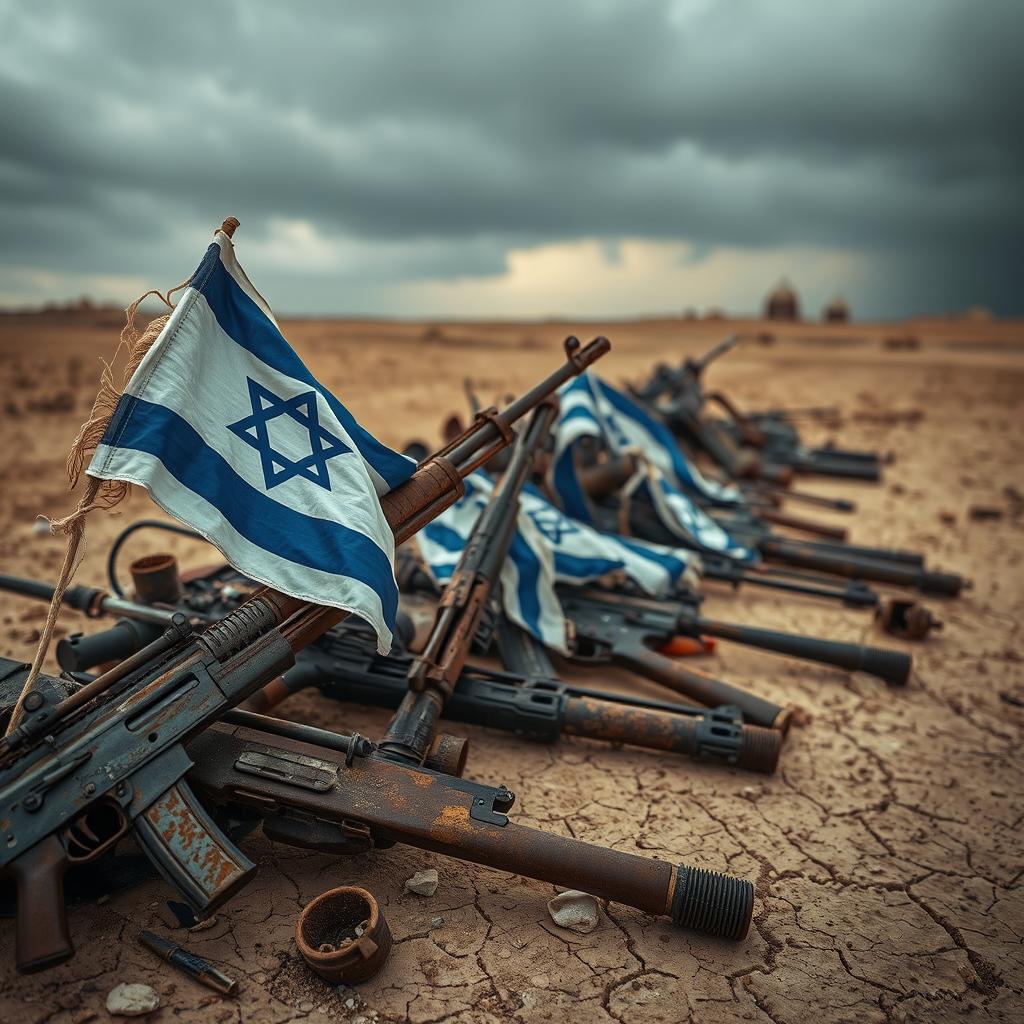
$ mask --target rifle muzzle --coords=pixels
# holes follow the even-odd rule
[[[752,915],[754,890],[750,882],[735,877],[704,869],[682,865],[677,869],[676,886],[672,904],[671,917],[675,924],[714,936],[733,939],[741,939],[746,936]]]
[[[905,685],[912,669],[912,657],[901,651],[847,643],[697,618],[693,625],[696,632],[725,639],[792,657],[834,666],[849,671],[862,671],[882,679],[890,685],[899,686]]]
[[[74,634],[59,641],[56,651],[57,660],[62,670],[74,672],[87,672],[100,665],[110,662],[121,662],[161,636],[165,630],[164,626],[153,623],[125,618],[120,620],[110,628],[90,635]]]

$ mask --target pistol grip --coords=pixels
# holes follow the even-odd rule
[[[134,827],[136,839],[164,877],[175,886],[202,919],[232,896],[250,880],[256,871],[256,866],[225,836],[203,808],[184,779],[180,779],[136,817]]]
[[[63,881],[67,863],[66,852],[59,838],[52,834],[10,863],[7,869],[15,881],[17,898],[16,943],[16,964],[18,972],[24,974],[38,972],[70,959],[75,954],[68,928]]]

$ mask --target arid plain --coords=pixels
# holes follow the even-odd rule
[[[345,860],[293,850],[254,836],[246,848],[261,867],[257,880],[203,931],[175,929],[164,882],[149,880],[69,911],[77,957],[57,970],[25,979],[13,973],[12,921],[0,923],[0,1020],[61,1024],[106,1018],[105,995],[119,981],[147,981],[162,995],[154,1020],[284,1022],[341,1020],[651,1022],[730,1022],[1019,1020],[1024,992],[1024,669],[1021,646],[1024,461],[1024,324],[964,319],[864,325],[661,320],[620,323],[418,323],[292,320],[283,329],[312,370],[379,437],[397,447],[413,436],[436,443],[443,415],[466,409],[461,382],[469,375],[486,401],[527,386],[558,361],[563,336],[608,334],[614,346],[599,371],[613,382],[639,379],[656,363],[699,353],[734,328],[753,338],[712,368],[708,380],[745,406],[836,405],[840,428],[808,427],[809,440],[894,453],[881,485],[806,482],[804,488],[857,500],[856,516],[830,516],[861,543],[922,549],[931,564],[969,576],[975,586],[957,601],[929,601],[946,627],[923,644],[910,644],[916,668],[906,689],[721,643],[707,668],[781,703],[799,702],[814,718],[789,736],[777,775],[766,777],[572,739],[544,748],[489,730],[450,726],[472,740],[467,776],[517,792],[516,820],[597,843],[732,872],[757,880],[758,898],[751,935],[740,944],[703,939],[613,903],[589,936],[561,931],[545,911],[553,887],[404,847]],[[113,319],[10,317],[0,318],[0,451],[0,571],[53,579],[64,543],[33,528],[37,514],[64,515],[72,505],[63,468],[65,452],[96,391],[99,356],[112,354],[119,328]],[[359,990],[335,991],[305,970],[291,938],[299,907],[326,888],[345,883],[365,884],[380,897],[397,942],[386,969]],[[707,607],[718,617],[794,631],[901,646],[872,628],[867,613],[707,584]],[[159,962],[135,941],[145,926],[170,935],[242,980],[237,999],[221,999]],[[387,715],[303,694],[282,705],[280,714],[326,727],[378,734]],[[160,514],[139,492],[116,515],[94,514],[78,581],[100,584],[109,540],[133,518]],[[4,595],[0,597],[0,653],[29,660],[43,619],[43,607]],[[621,673],[565,671],[570,678],[666,697],[666,692]],[[404,892],[404,880],[423,867],[437,867],[441,887],[429,898]],[[211,562],[209,547],[156,538],[188,567]],[[82,629],[85,621],[69,611],[60,621],[63,633]],[[971,516],[976,505],[993,510],[990,519]],[[910,335],[917,348],[886,345]]]

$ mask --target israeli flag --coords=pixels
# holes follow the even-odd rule
[[[565,617],[554,588],[556,583],[581,584],[595,582],[612,583],[628,579],[649,596],[664,597],[680,586],[695,587],[699,579],[700,560],[695,554],[599,532],[584,523],[573,520],[545,499],[531,484],[526,486],[521,495],[517,529],[500,577],[504,610],[510,619],[552,649],[568,653]],[[446,585],[454,572],[469,537],[492,492],[494,483],[480,470],[466,480],[466,495],[417,533],[415,541],[424,565],[439,587]]]
[[[128,384],[87,472],[92,476],[141,484],[161,508],[210,540],[234,567],[256,581],[302,600],[340,608],[362,617],[376,629],[380,653],[389,651],[399,598],[394,576],[394,539],[378,497],[409,478],[416,463],[384,446],[360,426],[342,403],[317,381],[283,337],[273,315],[236,260],[230,238],[219,231],[163,329]]]
[[[599,438],[614,456],[632,452],[641,458],[642,468],[627,486],[628,492],[649,497],[661,521],[683,543],[745,562],[757,561],[757,552],[739,543],[692,499],[691,494],[717,504],[737,504],[744,500],[738,488],[706,478],[683,454],[668,428],[627,396],[591,373],[582,374],[559,390],[561,402],[550,482],[566,512],[573,518],[589,523],[593,522],[588,498],[577,480],[573,446],[583,437]]]

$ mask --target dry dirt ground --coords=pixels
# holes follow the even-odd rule
[[[922,549],[931,563],[972,577],[974,590],[937,608],[946,630],[913,650],[917,667],[907,689],[721,645],[715,670],[779,702],[798,701],[815,717],[787,743],[779,772],[771,778],[572,739],[548,749],[485,730],[450,727],[473,738],[467,776],[516,790],[518,821],[612,847],[733,872],[757,881],[754,927],[742,944],[707,940],[614,904],[588,937],[560,931],[545,912],[553,887],[402,847],[344,861],[249,839],[260,876],[208,929],[190,935],[169,925],[167,886],[155,880],[70,911],[77,958],[44,975],[22,979],[12,972],[11,922],[0,923],[0,1020],[65,1023],[105,1018],[105,995],[118,981],[147,981],[162,995],[156,1020],[284,1022],[367,1019],[426,1021],[725,1022],[1021,1020],[1024,983],[1024,810],[1021,540],[1021,509],[1004,488],[1024,489],[1024,360],[1021,324],[939,321],[895,325],[774,327],[775,344],[750,343],[715,367],[708,379],[748,405],[836,404],[844,417],[836,437],[850,447],[890,449],[897,457],[881,486],[818,482],[808,487],[859,501],[851,532],[855,541]],[[285,331],[312,368],[383,439],[397,446],[414,433],[435,442],[442,413],[462,407],[461,380],[471,374],[487,400],[521,388],[558,361],[562,335],[608,333],[616,347],[600,370],[613,381],[637,377],[656,361],[701,351],[727,329],[717,322],[648,321],[625,324],[412,324],[296,321]],[[98,354],[109,353],[115,329],[85,322],[52,323],[8,318],[0,327],[3,391],[0,568],[48,578],[58,570],[62,542],[33,532],[34,517],[68,510],[62,456],[94,393]],[[351,882],[369,886],[381,899],[397,941],[386,970],[356,991],[334,991],[304,969],[292,940],[298,908],[329,886]],[[708,586],[708,608],[718,617],[845,638],[878,640],[864,613],[748,592],[733,595]],[[157,961],[135,941],[141,926],[171,934],[242,980],[237,999],[221,999]],[[303,695],[281,709],[286,716],[377,735],[385,716]],[[31,657],[42,608],[4,596],[0,601],[0,645],[5,656]],[[140,493],[118,517],[94,516],[80,581],[101,582],[106,543],[123,524],[154,511]],[[438,868],[442,884],[431,899],[403,892],[404,880],[427,865]],[[589,676],[589,682],[659,691],[621,673]],[[186,565],[209,561],[209,552],[183,542],[172,545]],[[917,350],[889,350],[883,339],[910,333],[921,341]],[[979,523],[967,514],[974,504],[996,507],[1001,518]],[[68,613],[64,630],[81,625]]]

